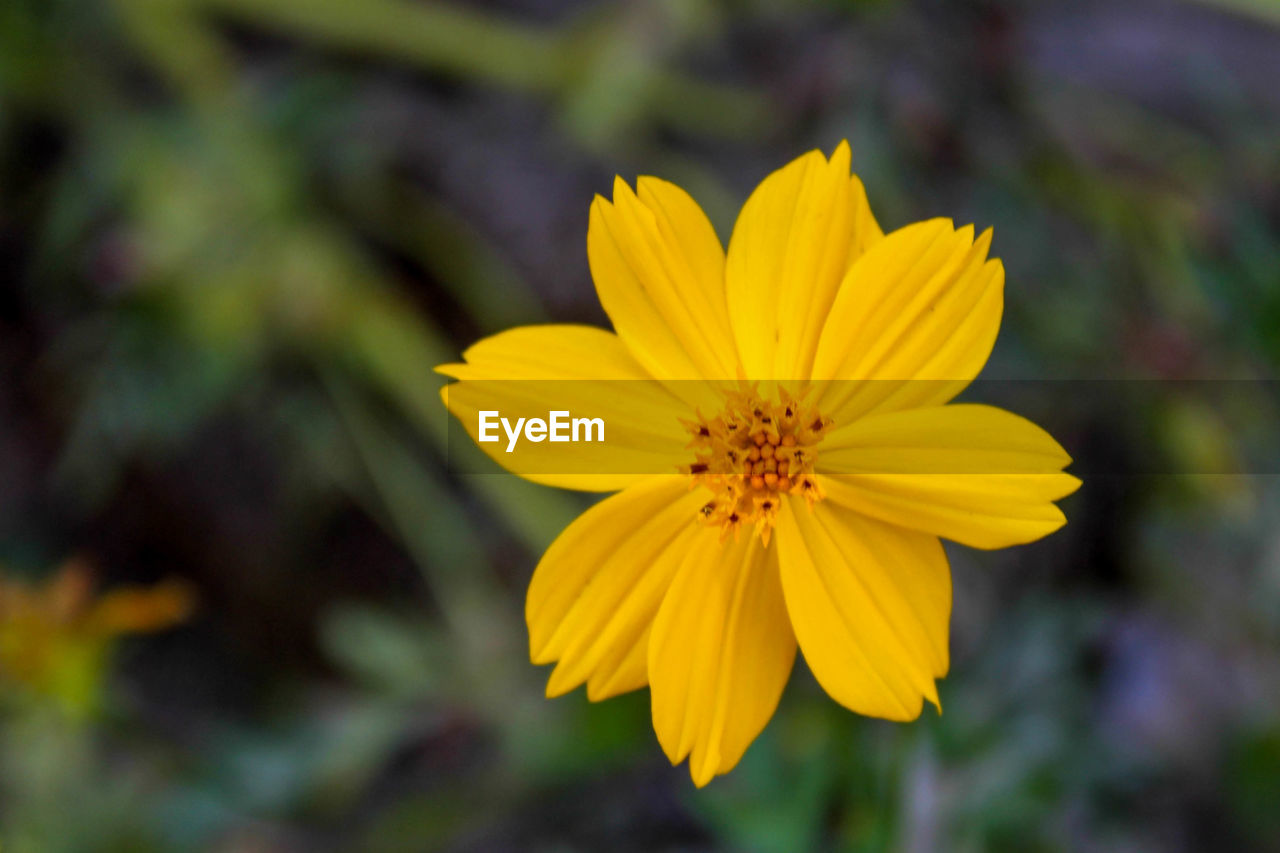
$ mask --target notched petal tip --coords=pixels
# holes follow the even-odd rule
[[[550,636],[536,643],[532,637],[532,627],[531,634],[529,656],[532,664],[541,666],[556,663],[559,657],[554,654],[548,653],[547,648],[549,644]]]
[[[601,679],[594,673],[588,678],[586,683],[588,700],[592,702],[599,702],[604,701],[632,689],[637,689],[644,684],[636,686],[622,686],[620,672],[615,672],[605,679]]]
[[[612,187],[613,191],[613,201],[616,205],[620,199],[634,199],[635,193],[629,183],[619,175],[615,175]]]
[[[989,269],[992,277],[991,286],[1003,293],[1005,278],[1005,268],[1002,260],[997,257],[992,257],[985,262],[984,268]]]
[[[652,684],[651,687],[651,713],[653,717],[653,728],[661,749],[666,757],[673,767],[679,765],[689,754],[689,749],[681,749],[681,741],[682,727],[678,728],[661,724],[658,718],[658,711],[652,704]]]
[[[941,713],[940,697],[938,692],[936,679],[928,678],[923,697]],[[922,702],[921,713],[923,712],[923,704]]]
[[[591,233],[603,225],[602,218],[613,209],[612,201],[602,195],[597,193],[593,196],[588,213],[589,217],[588,228],[588,240],[590,240]]]
[[[842,140],[834,149],[831,156],[827,161],[829,168],[838,173],[837,177],[843,182],[847,180],[850,175],[851,159],[851,149],[847,140]]]
[[[756,191],[758,192],[772,181],[776,182],[786,179],[782,176],[793,174],[798,171],[803,172],[813,168],[822,168],[827,165],[828,160],[822,149],[814,148],[797,157],[782,167],[774,170],[758,185]]]
[[[711,751],[695,766],[691,760],[690,765],[690,775],[695,787],[701,789],[713,780],[721,771],[721,758],[718,751]]]
[[[562,662],[553,669],[548,679],[544,692],[545,697],[549,699],[557,698],[571,692],[583,683],[583,679],[575,679],[570,675],[569,670]]]
[[[590,244],[592,234],[604,226],[604,218],[614,212],[614,203],[608,198],[598,193],[593,196],[588,212],[588,244]]]
[[[650,193],[671,189],[681,192],[684,191],[677,185],[654,175],[639,175],[636,179],[636,194],[644,201],[644,196]]]
[[[1023,537],[1010,543],[1013,547],[1030,544],[1048,536],[1063,528],[1068,522],[1066,515],[1056,504],[1048,503],[1044,511],[1046,516],[1037,525],[1029,526],[1027,531]],[[993,547],[985,547],[980,544],[976,546],[979,550],[996,550],[1004,546],[998,543]]]
[[[827,694],[838,703],[855,713],[874,718],[879,718],[898,723],[908,723],[916,721],[921,715],[923,711],[925,698],[922,694],[918,694],[911,700],[907,702],[895,700],[896,704],[873,711],[848,703],[828,690]]]

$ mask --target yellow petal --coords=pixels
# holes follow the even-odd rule
[[[810,509],[800,501],[786,501],[776,530],[782,582],[788,612],[806,660],[819,683],[837,702],[859,713],[896,720],[917,718],[925,698],[938,705],[935,678],[944,675],[948,666],[947,637],[951,597],[949,568],[938,538],[896,528],[822,502]]]
[[[600,701],[648,686],[648,644],[652,628],[647,627],[636,641],[627,650],[617,646],[593,671],[587,682],[587,694],[590,701]]]
[[[592,491],[614,491],[653,474],[673,472],[689,461],[687,430],[679,422],[693,412],[637,363],[616,334],[586,326],[548,325],[516,328],[482,340],[464,352],[465,363],[439,366],[436,371],[464,381],[443,387],[442,396],[447,407],[482,450],[508,471],[543,484]],[[551,410],[566,411],[573,417],[601,418],[605,425],[603,443],[517,442],[513,453],[501,427],[496,430],[497,442],[479,442],[480,411],[495,411],[515,424],[520,416],[547,419]]]
[[[514,328],[480,340],[463,353],[464,362],[437,366],[436,372],[460,380],[585,380],[598,379],[644,381],[652,378],[635,360],[617,336],[605,330],[583,325],[548,324]]]
[[[646,656],[644,638],[689,544],[702,528],[695,519],[707,495],[689,490],[687,477],[651,477],[597,504],[572,523],[551,545],[534,571],[525,605],[533,663],[559,662],[548,682],[547,695],[560,695],[589,680],[590,698],[595,699],[643,686]]]
[[[39,592],[41,598],[51,617],[64,622],[69,622],[81,616],[87,608],[92,597],[93,589],[93,570],[83,558],[73,557],[65,562]]]
[[[807,379],[823,324],[848,266],[883,235],[869,208],[861,181],[850,175],[850,152],[847,142],[840,143],[829,161],[818,151],[812,151],[767,177],[748,199],[737,220],[729,246],[726,269],[729,315],[748,379]]]
[[[90,613],[88,623],[91,629],[108,635],[151,632],[167,629],[186,620],[194,609],[196,597],[190,585],[180,580],[170,579],[151,587],[120,587],[104,594],[94,605]]]
[[[874,410],[882,411],[945,404],[975,378],[987,360],[997,335],[1003,306],[1003,268],[998,260],[986,260],[992,234],[989,229],[974,241],[972,226],[955,230],[949,220],[936,219],[907,226],[888,235],[856,261],[846,275],[822,331],[812,374],[818,380],[836,380],[823,390],[820,406],[839,422],[848,422]]]
[[[680,188],[655,178],[643,177],[637,181],[638,194],[619,178],[615,181],[613,203],[597,196],[591,207],[588,235],[588,258],[599,297],[616,330],[638,362],[659,379],[736,378],[739,372],[725,301],[723,272],[724,252],[714,230],[697,204]]]
[[[654,726],[664,750],[674,765],[688,756],[691,776],[698,787],[733,768],[773,714],[793,665],[796,646],[779,585],[776,549],[762,547],[758,536],[748,535],[721,543],[718,531],[702,527],[687,554],[655,620],[649,648],[649,671]]]
[[[968,404],[943,406],[873,415],[832,431],[822,443],[817,465],[829,501],[896,525],[923,531],[985,550],[1041,539],[1066,523],[1063,513],[1052,503],[1075,491],[1081,481],[1061,471],[1071,458],[1047,432],[1024,418],[994,407]]]

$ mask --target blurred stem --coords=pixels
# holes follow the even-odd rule
[[[453,8],[439,3],[411,3],[386,0],[191,0],[189,2],[265,25],[316,38],[339,47],[395,57],[442,72],[488,80],[522,90],[546,90],[554,87],[564,78],[566,57],[560,37],[508,23],[484,13]]]
[[[148,57],[151,62],[161,68],[172,83],[180,88],[187,99],[195,103],[208,104],[232,90],[233,70],[228,56],[221,43],[187,3],[180,0],[114,0],[114,5],[131,39]]]
[[[406,216],[398,229],[389,221],[380,233],[399,242],[401,250],[414,257],[440,282],[487,334],[534,321],[547,322],[545,312],[533,291],[492,245],[442,203],[424,196],[401,209]]]
[[[503,256],[500,251],[445,204],[412,187],[385,174],[374,176],[363,174],[341,177],[346,208],[375,240],[408,257],[428,271],[487,333],[532,321],[545,321],[544,312],[533,290]]]
[[[476,628],[493,620],[484,618],[490,602],[504,598],[494,579],[483,570],[488,564],[480,542],[450,491],[405,447],[385,429],[378,425],[354,392],[330,373],[324,372],[325,385],[368,476],[393,533],[406,547],[423,573],[451,631],[466,640],[476,640]]]
[[[688,132],[705,136],[728,138],[745,138],[767,133],[769,126],[769,112],[766,100],[746,90],[738,90],[679,75],[659,71],[653,75],[651,96],[655,112],[670,124]]]
[[[335,316],[310,351],[321,368],[335,363],[353,365],[366,374],[371,384],[392,399],[438,448],[447,451],[449,417],[438,396],[445,379],[430,373],[431,366],[455,359],[456,350],[434,327],[383,285],[353,273],[343,286],[347,291]],[[239,104],[230,77],[223,73],[228,59],[220,43],[205,34],[187,11],[191,2],[227,3],[234,6],[239,0],[117,0],[130,33],[160,71],[172,81],[204,121],[204,132],[221,134],[225,147],[235,151],[234,165],[249,175],[275,175],[286,182],[288,157],[251,121],[244,120],[252,113]],[[566,496],[505,476],[476,476],[468,483],[508,524],[532,554],[540,552],[551,536],[576,515],[580,505]],[[194,40],[193,57],[184,57],[177,48],[189,34]],[[278,5],[298,13],[314,4],[272,0]],[[331,240],[332,250],[349,258],[355,249]],[[316,9],[342,12],[342,7],[327,2],[315,4]],[[379,1],[373,5],[401,10],[400,6]],[[427,7],[402,7],[411,14]]]
[[[429,372],[432,366],[456,359],[456,351],[406,305],[391,296],[368,295],[351,302],[340,329],[328,343],[334,356],[351,364],[367,375],[368,381],[388,396],[447,456],[454,451],[449,448],[448,414],[438,394],[445,378]],[[498,511],[531,553],[540,553],[552,537],[581,510],[579,503],[565,494],[498,472],[494,474],[468,477],[465,485]],[[469,444],[455,452],[480,454],[478,449]]]
[[[180,0],[255,24],[322,41],[341,49],[361,51],[406,62],[436,72],[471,80],[481,80],[520,91],[565,95],[600,72],[593,47],[601,38],[597,31],[549,31],[512,23],[496,16],[439,3],[411,3],[394,0],[365,0],[355,3],[344,0]],[[687,131],[718,136],[735,136],[763,127],[768,113],[764,101],[751,93],[650,66],[643,77],[644,97],[639,100],[659,119]],[[175,2],[171,0],[128,0],[132,2]]]

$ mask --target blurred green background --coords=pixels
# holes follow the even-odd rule
[[[54,592],[0,629],[0,848],[23,851],[634,850],[1280,850],[1280,476],[1277,394],[1267,382],[1232,416],[1173,379],[1274,379],[1280,350],[1280,2],[1155,2],[556,2],[552,0],[5,0],[0,26],[0,577],[39,589],[70,558],[93,568],[98,591],[181,578],[196,594],[196,610],[173,630],[109,637],[91,607]],[[446,425],[432,369],[484,334],[547,319],[603,324],[584,256],[588,203],[619,175],[658,174],[690,190],[727,240],[736,209],[763,175],[806,150],[846,139],[885,229],[936,214],[992,227],[1008,273],[1005,320],[989,374],[1034,379],[1121,379],[1142,382],[1141,403],[1119,408],[1069,382],[1039,415],[1088,473],[1063,531],[1036,545],[987,554],[954,548],[953,666],[940,691],[946,713],[903,726],[858,718],[833,704],[799,666],[776,717],[736,771],[699,792],[662,758],[644,692],[590,706],[582,694],[544,701],[542,671],[528,664],[522,594],[539,553],[588,499],[499,476],[456,477],[444,466]],[[51,677],[32,680],[11,662],[38,646]]]

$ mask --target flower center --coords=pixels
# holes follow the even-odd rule
[[[694,451],[695,462],[681,470],[691,475],[695,484],[707,486],[713,497],[699,510],[704,522],[722,528],[724,537],[744,525],[752,525],[767,545],[782,498],[788,494],[803,497],[811,504],[823,497],[814,474],[815,447],[830,428],[832,421],[784,389],[780,389],[776,402],[762,398],[754,389],[729,392],[722,413],[708,420],[699,411],[697,421],[682,421],[694,437],[688,446]]]

